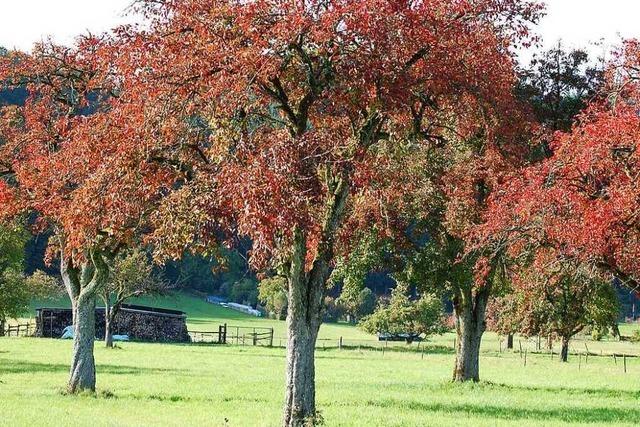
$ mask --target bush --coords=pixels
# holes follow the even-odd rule
[[[640,343],[640,329],[635,329],[629,339],[632,342],[636,343]]]
[[[423,294],[418,301],[411,301],[407,295],[408,287],[403,284],[399,284],[393,291],[392,297],[388,305],[379,307],[373,314],[364,318],[358,325],[365,331],[374,334],[391,334],[430,335],[445,332],[443,305],[441,299],[429,294]]]

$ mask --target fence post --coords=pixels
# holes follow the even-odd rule
[[[254,328],[254,330],[252,339],[253,345],[254,346],[258,345],[257,344],[257,336],[255,330]]]
[[[223,331],[224,335],[223,344],[226,344],[227,342],[227,323],[224,323],[224,327]]]
[[[624,373],[627,373],[627,369],[626,354],[624,354],[623,357],[623,363],[624,369]]]
[[[579,372],[581,368],[582,357],[582,354],[579,354]]]
[[[526,368],[527,362],[527,349],[525,349],[524,358],[524,365]]]
[[[273,345],[274,328],[270,328],[270,334],[269,347],[272,347]],[[324,347],[324,341],[323,343],[323,349]]]
[[[343,338],[342,335],[339,339],[339,349],[342,349],[343,342]]]

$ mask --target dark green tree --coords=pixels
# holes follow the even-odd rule
[[[597,95],[604,83],[603,67],[593,60],[585,50],[579,49],[566,49],[560,41],[556,47],[535,55],[529,65],[521,69],[519,75],[520,79],[516,91],[519,98],[530,105],[537,120],[551,134],[557,131],[569,132],[577,115],[586,107],[587,103]],[[548,144],[550,138],[544,138],[543,143],[537,152],[538,157],[546,157],[551,154]]]
[[[37,271],[31,276],[27,277],[24,273],[24,250],[29,237],[28,233],[20,226],[0,226],[0,336],[4,333],[6,319],[16,318],[25,313],[32,298],[37,297],[44,297],[50,295],[58,285],[56,281],[41,271]]]

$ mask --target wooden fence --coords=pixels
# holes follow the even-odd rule
[[[218,331],[188,331],[192,343],[201,343],[222,344],[226,344],[227,330],[227,324],[218,326]]]
[[[258,328],[235,326],[229,326],[225,324],[219,326],[218,331],[188,331],[193,343],[228,344],[261,346],[273,346],[273,339],[274,333],[273,328]]]
[[[36,328],[35,329],[35,324],[31,323],[27,323],[23,324],[9,325],[4,326],[3,330],[1,331],[0,335],[8,337],[21,337],[33,336],[35,332]]]

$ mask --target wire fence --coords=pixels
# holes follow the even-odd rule
[[[342,337],[336,338],[319,338],[316,342],[316,350],[356,350],[360,352],[377,352],[384,356],[386,352],[395,352],[414,353],[423,359],[425,354],[442,353],[454,353],[456,348],[456,337],[449,341],[441,339],[437,341],[416,341],[411,343],[381,339],[354,339]],[[282,348],[287,348],[287,340],[283,337],[274,337],[274,328],[268,328],[233,326],[225,324],[219,326],[217,331],[188,331],[192,344],[222,344],[244,346],[260,346]],[[569,355],[573,360],[577,359],[579,369],[588,364],[590,358],[608,358],[614,366],[627,374],[631,359],[638,359],[640,355],[613,351],[606,351],[601,348],[599,352],[589,348],[589,343],[586,339],[575,338],[569,348]],[[509,349],[506,344],[507,340],[503,338],[498,340],[498,348],[492,353],[514,353],[519,356],[524,367],[534,357],[560,358],[560,354],[553,346],[549,347],[541,337],[532,337],[513,340],[513,348]],[[0,336],[11,337],[30,337],[35,336],[36,326],[33,322],[16,324],[7,324],[0,328]],[[491,349],[484,346],[482,356],[492,356]]]

